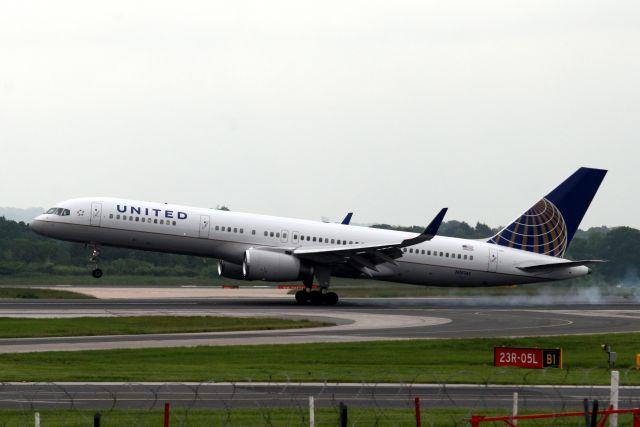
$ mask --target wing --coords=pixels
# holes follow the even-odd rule
[[[348,225],[350,223],[353,213],[354,212],[349,212],[342,221],[341,224],[346,225]]]
[[[443,208],[421,234],[411,238],[393,241],[331,246],[297,248],[291,251],[291,255],[319,264],[346,264],[368,275],[367,269],[378,271],[376,265],[386,262],[396,264],[394,259],[402,256],[402,248],[415,245],[430,240],[436,235],[448,208]]]

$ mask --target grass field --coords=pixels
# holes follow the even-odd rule
[[[291,409],[266,408],[258,409],[208,410],[198,410],[172,409],[170,421],[170,426],[267,426],[274,427],[309,426],[309,415],[306,406]],[[364,409],[349,407],[348,412],[349,426],[412,427],[416,425],[412,402],[408,402],[407,409],[368,408]],[[506,409],[501,411],[481,409],[474,411],[463,409],[425,409],[421,411],[423,425],[443,427],[468,426],[467,420],[471,415],[500,416],[510,415]],[[163,424],[163,410],[114,410],[101,412],[102,426],[123,426],[156,427]],[[95,411],[81,410],[40,410],[41,426],[71,427],[92,425]],[[34,413],[30,411],[6,411],[0,411],[0,425],[4,427],[20,427],[33,425]],[[339,426],[339,414],[337,409],[328,409],[322,408],[315,411],[316,427]],[[526,421],[526,426],[534,427],[551,426],[571,426],[582,425],[583,418],[560,418],[556,419],[534,420]],[[621,415],[618,422],[620,427],[632,427],[631,416]],[[524,411],[520,414],[541,413],[548,411]],[[507,425],[490,423],[485,425],[492,426]]]
[[[610,380],[605,353],[601,351],[600,344],[607,342],[617,353],[622,385],[640,385],[640,374],[635,368],[635,353],[640,351],[640,334],[624,334],[511,339],[420,340],[385,342],[243,346],[52,352],[0,355],[0,381],[273,381],[297,381],[360,382],[370,383],[385,382],[533,384],[608,384]],[[564,369],[529,370],[493,367],[493,347],[498,345],[518,347],[564,348]]]
[[[322,322],[302,320],[290,320],[270,318],[246,318],[195,316],[131,316],[129,317],[91,317],[35,319],[31,318],[0,318],[0,338],[82,336],[171,333],[239,331],[306,328],[330,325]]]
[[[0,299],[7,299],[11,298],[24,299],[92,299],[93,297],[88,295],[66,290],[59,290],[39,289],[23,287],[11,288],[0,287]]]

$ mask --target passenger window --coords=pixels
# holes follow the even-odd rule
[[[338,245],[341,244],[341,240],[337,240],[337,242],[336,242]]]
[[[264,233],[265,238],[266,237],[268,236],[268,232],[266,230]]]
[[[235,234],[236,232],[237,234],[237,229],[235,226],[233,230]]]
[[[309,241],[310,241],[310,236],[306,236],[306,240]]]
[[[160,219],[160,224],[164,225],[162,224],[164,224],[164,220],[162,219]]]
[[[133,216],[129,216],[129,221],[133,221],[134,216],[133,218]]]
[[[343,241],[342,244],[345,245],[346,245],[346,241]]]
[[[286,239],[287,237],[287,233],[283,233],[283,238]]]
[[[335,243],[335,239],[331,239],[331,244],[334,244]]]
[[[313,242],[316,242],[316,237],[313,237],[312,241],[313,239]]]
[[[353,241],[349,241],[349,244],[353,244]]]
[[[120,214],[116,215],[116,219],[120,220],[118,219],[120,219],[120,215],[118,215]]]
[[[472,255],[468,258],[472,261],[473,260],[473,256]]]
[[[423,250],[421,252],[423,256],[425,254],[425,250]]]
[[[413,253],[413,249],[412,248],[408,250],[410,251],[408,252]]]
[[[274,232],[270,232],[269,235],[270,233],[270,237],[274,237]]]
[[[446,257],[448,258],[449,257],[449,253],[446,253],[445,256]]]
[[[457,257],[459,259],[461,259],[461,254],[458,254]]]
[[[109,217],[111,219],[113,219],[113,214],[110,214]]]
[[[467,260],[467,256],[466,253],[464,256],[464,260]]]
[[[158,219],[156,219],[158,218],[154,219],[154,224],[157,224],[158,223]]]
[[[139,219],[141,218],[137,217],[135,219],[136,222],[139,222]]]
[[[256,231],[254,230],[252,230],[252,235],[255,235],[256,233]]]
[[[327,238],[323,239],[325,240],[325,243],[329,243],[329,239]]]
[[[278,231],[276,234],[277,239],[278,238],[280,238],[280,234]]]
[[[443,252],[440,252],[439,255],[441,258],[443,256]]]
[[[217,231],[219,230],[219,226],[217,224],[215,227],[216,232]]]
[[[404,252],[407,252],[407,248],[402,248],[403,253]]]
[[[243,234],[243,228],[240,228],[240,234]]]
[[[145,223],[143,222],[145,222],[145,218],[143,217],[141,218],[141,222]]]
[[[176,226],[176,221],[173,221],[172,224],[174,226]]]
[[[227,232],[232,232],[232,228],[231,227],[227,227]]]
[[[124,214],[122,218],[124,219],[122,220],[127,220],[127,216],[125,215]]]

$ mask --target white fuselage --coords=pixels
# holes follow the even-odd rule
[[[417,234],[389,230],[201,208],[112,198],[96,197],[69,200],[58,204],[59,212],[42,214],[31,223],[32,229],[42,235],[68,241],[208,257],[239,265],[243,262],[245,251],[251,248],[314,248],[398,240],[412,237]],[[572,278],[588,274],[589,268],[580,266],[544,273],[526,273],[517,267],[562,262],[561,258],[547,256],[475,240],[435,236],[432,240],[402,249],[402,256],[393,263],[383,263],[370,275],[375,279],[421,285],[444,286],[490,286],[527,283]],[[332,275],[356,277],[361,275],[338,270]]]

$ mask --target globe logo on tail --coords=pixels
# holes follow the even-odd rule
[[[489,240],[490,243],[557,257],[563,257],[567,247],[567,229],[565,221],[559,209],[547,199],[543,198],[520,217]]]

